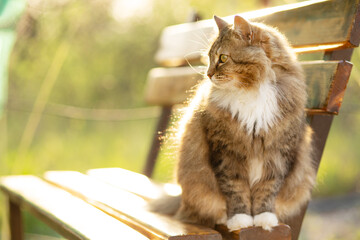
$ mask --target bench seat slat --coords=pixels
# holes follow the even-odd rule
[[[176,195],[181,193],[181,189],[179,185],[167,183],[165,184],[155,182],[144,175],[121,168],[101,168],[99,169],[92,169],[87,171],[87,175],[88,175],[97,179],[113,186],[119,188],[137,195],[148,201],[151,200],[157,199],[165,194],[172,195]]]
[[[126,191],[114,187],[89,176],[76,172],[65,172],[58,171],[54,172],[48,172],[44,175],[46,180],[66,190],[108,213],[151,238],[160,239],[185,239],[212,239],[210,240],[222,239],[220,234],[214,230],[199,226],[185,224],[168,217],[159,215],[146,210],[146,201],[142,198]]]
[[[309,114],[337,114],[340,108],[348,80],[351,72],[352,64],[346,61],[307,61],[301,63],[305,74],[308,87],[308,101],[307,106]],[[201,71],[201,68],[195,70],[190,67],[180,67],[176,68],[155,68],[149,73],[146,90],[146,99],[149,104],[172,105],[183,103],[191,94],[191,89],[204,77],[195,71]]]
[[[277,27],[289,40],[297,52],[310,52],[339,49],[358,46],[360,39],[360,35],[355,33],[359,30],[359,0],[313,0],[308,1],[239,14],[257,22],[263,22],[269,25]],[[200,50],[208,48],[203,44],[208,39],[214,38],[215,30],[215,24],[213,20],[204,20],[194,23],[187,23],[168,27],[164,29],[161,38],[160,47],[155,57],[156,61],[164,66],[178,66],[187,64],[186,59],[191,62],[198,62],[201,57]],[[224,18],[229,22],[233,22],[233,15]]]
[[[9,196],[11,200],[16,202],[30,211],[42,219],[61,234],[69,239],[125,239],[144,240],[148,238],[126,225],[122,223],[80,199],[75,197],[67,192],[52,185],[34,176],[10,176],[1,178],[1,189]]]
[[[126,181],[127,178],[129,178],[133,181],[139,181],[140,185],[135,187],[137,194],[146,198],[148,195],[148,188],[153,189],[155,188],[162,192],[169,193],[167,192],[173,193],[170,195],[175,195],[175,190],[174,192],[170,192],[171,188],[176,189],[177,184],[165,185],[161,185],[149,179],[143,175],[125,170],[120,168],[103,168],[101,169],[92,169],[88,171],[89,175],[94,177],[107,183],[122,189],[129,189],[130,191],[134,191],[133,185],[130,181]],[[259,239],[276,240],[290,240],[291,235],[291,231],[289,226],[282,224],[273,229],[273,231],[269,232],[264,230],[260,227],[253,227],[239,230],[241,231],[229,232],[225,226],[221,225],[216,226],[216,230],[222,233],[223,237],[227,237],[224,239],[245,240],[255,240]],[[142,184],[145,183],[144,179],[148,179],[145,185]],[[169,190],[166,189],[168,186]]]
[[[157,194],[152,196],[151,199],[159,198],[162,194],[166,194],[166,190],[164,190],[164,185],[160,184],[153,180],[141,174],[130,171],[120,168],[101,168],[97,169],[92,169],[87,171],[87,175],[95,178],[100,181],[104,182],[113,186],[120,189],[135,193],[139,196],[147,200],[149,195],[148,193],[148,189],[155,190]],[[174,186],[178,187],[180,185],[170,184]],[[137,182],[140,184],[133,184],[133,182]],[[132,181],[128,181],[129,177]],[[182,194],[179,191],[178,194]],[[173,195],[178,195],[176,194],[170,194]]]

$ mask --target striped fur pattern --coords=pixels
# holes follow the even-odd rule
[[[220,32],[209,50],[208,78],[200,85],[181,122],[179,130],[179,148],[177,174],[177,179],[182,188],[181,204],[175,216],[180,220],[212,226],[217,223],[225,223],[231,231],[254,225],[269,229],[299,212],[301,207],[310,199],[311,190],[314,184],[316,171],[313,164],[311,138],[312,132],[305,119],[306,87],[301,69],[285,38],[277,31],[263,24],[251,23],[239,16],[235,16],[234,24],[230,25],[220,18],[214,17]]]

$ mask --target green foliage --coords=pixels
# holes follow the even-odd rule
[[[23,108],[30,110],[47,75],[55,54],[63,44],[70,46],[70,50],[66,57],[50,95],[49,102],[88,108],[124,108],[144,106],[143,91],[147,73],[155,65],[153,57],[158,45],[160,32],[165,26],[184,22],[193,8],[203,9],[205,17],[210,17],[216,8],[221,15],[231,14],[236,8],[244,10],[258,6],[253,3],[239,3],[235,5],[230,1],[221,8],[218,3],[209,4],[204,1],[153,1],[148,13],[123,19],[118,17],[113,17],[113,1],[78,0],[52,3],[45,2],[35,5],[31,3],[20,25],[19,35],[10,61],[9,101],[9,109],[7,113],[7,129],[8,133],[6,161],[2,163],[2,174],[17,174],[24,173],[39,174],[49,169],[64,169],[83,170],[94,167],[119,166],[139,171],[151,137],[150,131],[153,127],[154,119],[144,120],[136,122],[98,122],[74,120],[48,116],[43,116],[35,133],[35,137],[25,155],[19,159],[18,150],[29,115]],[[134,147],[127,139],[141,139],[134,141]],[[20,111],[10,106],[20,106]],[[128,163],[138,162],[134,166]],[[130,156],[133,151],[135,156]]]
[[[23,214],[23,218],[25,229],[23,230],[27,233],[31,232],[40,233],[43,235],[60,237],[59,238],[59,240],[60,240],[61,236],[58,234],[47,225],[43,222],[38,219],[33,215],[27,211],[24,211]],[[27,236],[26,239],[28,238]]]

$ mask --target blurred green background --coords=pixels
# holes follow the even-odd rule
[[[17,38],[9,60],[7,102],[1,114],[0,127],[0,175],[19,174],[31,174],[40,175],[49,170],[73,170],[84,171],[91,168],[120,167],[135,171],[141,171],[148,151],[159,111],[158,107],[147,106],[143,97],[143,91],[148,71],[157,65],[153,60],[161,31],[166,26],[186,22],[192,11],[197,10],[203,18],[211,18],[213,14],[223,16],[261,8],[265,5],[272,6],[288,3],[300,2],[295,0],[253,0],[249,1],[229,0],[224,1],[186,0],[42,0],[28,0],[26,9],[16,27]],[[360,79],[360,50],[356,48],[352,60],[354,65],[349,85],[340,114],[335,119],[328,139],[319,174],[315,197],[324,197],[360,191],[360,124],[360,105],[359,101]],[[155,179],[163,181],[170,181],[172,177],[173,160],[169,149],[165,147],[160,155],[160,160],[155,172]],[[26,214],[26,232],[36,234],[54,234],[49,229]],[[0,5],[0,19],[5,14]],[[0,212],[5,211],[2,203]],[[27,238],[31,239],[32,234],[28,234]]]

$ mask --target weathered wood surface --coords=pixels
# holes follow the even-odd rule
[[[319,167],[323,152],[326,142],[331,126],[334,116],[335,115],[313,115],[308,118],[310,125],[314,132],[313,139],[313,145],[316,150],[314,153],[314,162],[317,169]],[[291,225],[292,233],[292,239],[297,240],[300,233],[301,227],[306,211],[307,206],[304,206],[298,215],[288,220],[287,224]],[[354,49],[344,49],[340,50],[325,52],[324,59],[329,60],[343,60],[350,61]],[[360,32],[356,33],[360,36]],[[360,26],[359,21],[357,24]]]
[[[144,175],[130,171],[120,168],[101,168],[97,169],[92,169],[87,171],[87,175],[97,179],[98,180],[106,183],[112,186],[132,193],[137,195],[146,200],[151,200],[156,199],[160,197],[164,194],[175,195],[181,193],[181,189],[178,185],[172,184],[163,184],[157,183],[150,179]]]
[[[34,176],[11,176],[1,178],[1,188],[9,197],[12,202],[25,208],[38,217],[68,239],[125,239],[144,240],[148,238],[133,229],[113,218],[103,212],[80,199],[75,197],[67,192],[44,181]]]
[[[307,104],[308,112],[312,114],[337,114],[341,105],[348,80],[351,72],[352,64],[346,61],[310,61],[301,63],[304,70],[308,87],[308,102]],[[152,70],[149,74],[146,91],[146,99],[148,103],[160,105],[172,105],[182,103],[191,96],[192,88],[203,79],[203,76],[195,71],[201,71],[201,67],[195,70],[190,67],[179,67],[177,68],[157,68]]]
[[[24,238],[23,224],[22,219],[22,215],[21,210],[19,204],[17,204],[13,201],[9,199],[8,200],[8,210],[9,208],[8,217],[8,221],[10,233],[10,239],[13,240],[23,240]]]
[[[155,68],[150,71],[148,76],[147,83],[145,91],[145,98],[147,103],[157,105],[173,105],[183,103],[189,96],[189,90],[197,84],[203,77],[203,73],[206,71],[205,68],[198,68],[194,69],[190,67],[179,67],[177,68]]]
[[[359,28],[360,17],[359,10],[359,0],[312,0],[299,3],[238,14],[257,22],[262,22],[278,28],[289,40],[297,52],[308,52],[339,49],[358,46],[360,41]],[[168,27],[164,29],[161,37],[160,46],[155,58],[157,62],[165,66],[175,66],[186,65],[187,61],[194,62],[198,62],[201,57],[201,52],[207,49],[210,41],[216,33],[214,20],[204,20],[194,23],[187,23]],[[233,21],[233,15],[224,18],[230,23]]]
[[[305,73],[307,84],[308,99],[307,108],[309,109],[309,113],[314,114],[318,113],[322,114],[326,113],[333,114],[338,114],[339,110],[341,106],[348,81],[351,73],[352,65],[350,62],[341,60],[342,61],[331,61],[303,62],[302,65]]]
[[[213,240],[222,239],[221,235],[214,230],[200,226],[185,224],[168,217],[159,215],[151,212],[146,209],[146,201],[141,197],[99,181],[89,176],[76,172],[49,172],[44,175],[46,180],[64,189],[81,198],[126,224],[152,239],[168,239],[172,240],[189,239],[206,239]]]
[[[227,228],[225,226],[221,225],[217,226],[216,230],[222,233],[224,239],[245,240],[291,240],[291,230],[289,226],[284,224],[279,224],[279,225],[275,227],[270,231],[265,230],[260,227],[254,227],[244,228],[237,231],[231,232],[229,232]]]
[[[181,193],[181,190],[177,184],[159,184],[148,178],[143,175],[125,170],[120,168],[103,168],[101,169],[92,169],[87,172],[90,176],[94,177],[100,181],[102,181],[121,189],[135,191],[137,195],[145,199],[149,199],[149,192],[152,191],[155,193],[151,198],[157,198],[159,194],[166,194],[175,196]],[[291,231],[289,225],[281,224],[273,229],[273,231],[269,232],[264,230],[260,227],[252,227],[233,232],[229,232],[225,226],[217,226],[215,229],[222,234],[225,239],[242,240],[249,240],[247,239],[256,240],[260,239],[275,240],[291,240]]]

